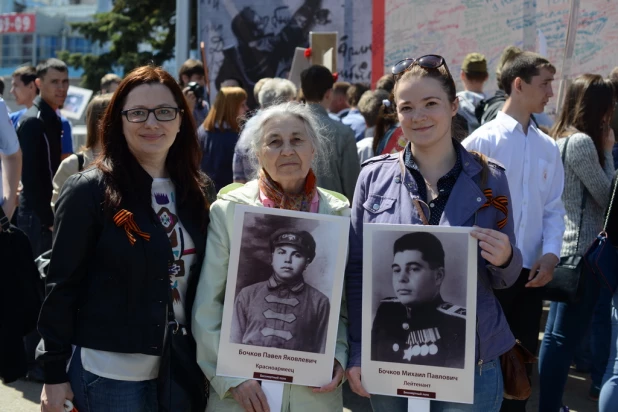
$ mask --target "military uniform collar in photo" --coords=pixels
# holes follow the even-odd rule
[[[390,297],[382,300],[374,320],[372,331],[371,359],[375,361],[401,363],[458,368],[464,368],[466,310],[464,307],[445,302],[440,298],[424,305],[419,305],[412,308],[405,306],[395,297]]]

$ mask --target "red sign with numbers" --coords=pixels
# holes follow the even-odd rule
[[[8,14],[0,14],[0,33],[31,33],[35,32],[36,22],[36,15],[32,13],[12,13]]]

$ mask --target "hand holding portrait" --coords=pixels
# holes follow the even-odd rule
[[[255,380],[248,380],[235,387],[230,389],[230,392],[235,400],[243,407],[246,412],[270,412],[267,400],[259,382]]]
[[[348,380],[351,388],[353,392],[362,397],[370,398],[370,394],[366,391],[362,384],[361,379],[361,367],[357,366],[346,369],[346,375]]]
[[[486,261],[495,266],[501,267],[507,264],[510,260],[513,252],[511,243],[509,237],[505,234],[496,230],[477,227],[470,234],[479,241],[479,246],[481,249],[481,255]]]
[[[315,393],[327,393],[332,391],[336,389],[342,380],[344,375],[344,370],[340,363],[335,359],[333,367],[333,379],[328,384],[318,388],[314,388],[313,391]]]

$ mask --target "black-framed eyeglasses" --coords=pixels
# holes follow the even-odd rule
[[[146,122],[150,114],[153,113],[155,117],[158,121],[165,122],[174,120],[179,112],[182,112],[182,110],[176,107],[161,107],[153,109],[140,108],[125,110],[120,113],[124,115],[128,122],[135,123],[139,123]]]
[[[393,76],[393,80],[396,82],[401,76],[405,72],[415,65],[428,69],[436,69],[444,65],[448,73],[448,68],[445,60],[442,56],[430,54],[431,55],[425,55],[418,58],[407,58],[398,62],[392,67],[391,71]]]

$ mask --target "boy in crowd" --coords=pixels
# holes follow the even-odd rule
[[[32,66],[26,65],[20,67],[14,71],[12,75],[11,88],[10,92],[15,98],[17,104],[25,106],[25,108],[10,114],[10,119],[16,130],[20,120],[27,110],[33,106],[35,99],[39,93],[39,89],[36,84],[37,74],[37,70]],[[57,114],[60,118],[62,126],[61,155],[61,160],[73,153],[72,130],[72,126],[68,119],[60,115],[58,110]]]
[[[324,66],[314,65],[301,72],[301,89],[308,106],[316,117],[328,140],[327,173],[317,172],[317,183],[320,187],[338,192],[352,200],[357,179],[360,172],[360,165],[356,149],[356,143],[352,129],[338,121],[332,119],[327,112],[332,99],[334,79],[332,73]]]
[[[113,73],[108,73],[101,78],[100,85],[100,94],[114,93],[122,80],[119,76]]]
[[[537,352],[542,310],[542,299],[538,289],[550,281],[559,259],[565,226],[564,219],[565,211],[561,200],[564,184],[564,171],[559,150],[555,141],[537,128],[531,120],[532,113],[542,112],[549,99],[553,96],[552,84],[556,70],[550,62],[536,53],[522,52],[506,62],[501,74],[502,86],[508,97],[503,107],[494,120],[480,127],[462,143],[466,149],[480,152],[504,164],[509,185],[517,246],[523,253],[523,269],[517,282],[511,288],[495,291],[514,335],[532,354]],[[501,412],[517,411],[524,412],[526,401],[504,399]]]
[[[348,114],[350,108],[347,101],[347,92],[351,84],[347,82],[336,82],[333,86],[332,97],[330,105],[328,109],[330,117],[334,119],[339,121]]]
[[[202,62],[195,59],[187,59],[180,68],[178,77],[180,86],[182,87],[189,106],[193,114],[197,128],[203,123],[209,111],[208,98],[205,91],[205,70]],[[188,84],[194,82],[199,86],[197,90],[188,87]]]
[[[363,94],[370,89],[367,85],[360,83],[355,83],[349,87],[346,93],[347,103],[349,107],[349,111],[347,115],[341,119],[342,123],[348,125],[354,132],[356,141],[363,139],[366,128],[365,120],[358,108],[359,102]]]
[[[52,195],[52,181],[61,160],[61,148],[62,124],[57,112],[66,99],[69,83],[67,65],[60,60],[53,58],[37,65],[35,85],[40,91],[40,95],[35,98],[30,106],[20,117],[17,128],[17,133],[23,154],[22,182],[23,190],[20,196],[18,216],[18,226],[28,235],[35,257],[50,249],[54,219],[54,214],[50,204]]]
[[[476,117],[475,111],[480,102],[485,98],[483,91],[484,83],[488,80],[487,61],[485,56],[479,53],[470,53],[465,58],[462,64],[460,77],[464,86],[464,91],[457,93],[459,100],[459,108],[458,113],[465,118],[468,124],[468,132],[471,133],[479,127],[480,123]]]

